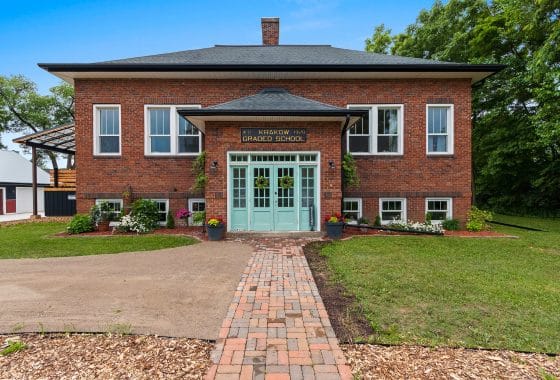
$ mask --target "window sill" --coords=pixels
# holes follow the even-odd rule
[[[122,158],[122,155],[118,154],[94,154],[93,157],[97,159],[118,159]]]
[[[193,154],[183,154],[179,155],[173,154],[160,154],[162,155],[146,154],[144,156],[144,158],[149,159],[167,159],[188,158],[195,158],[201,153],[197,153]]]
[[[427,158],[429,159],[436,158],[434,159],[441,158],[455,158],[455,155],[451,153],[447,153],[443,154],[427,154]]]

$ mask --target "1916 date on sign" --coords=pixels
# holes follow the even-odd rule
[[[241,143],[302,143],[306,142],[307,134],[307,130],[304,128],[241,128]]]

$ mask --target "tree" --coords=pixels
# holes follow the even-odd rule
[[[391,34],[391,29],[385,29],[385,24],[381,24],[375,27],[372,37],[365,40],[366,47],[365,48],[366,51],[376,53],[387,54],[391,45],[392,41]]]
[[[403,33],[392,36],[391,54],[457,62],[506,64],[506,69],[473,87],[473,156],[476,203],[500,211],[531,213],[535,212],[560,214],[560,10],[557,2],[550,0],[451,0],[445,4],[437,0],[431,9],[421,11],[414,24],[408,26]]]
[[[35,83],[22,76],[0,77],[0,132],[8,132],[31,133],[74,122],[74,92],[73,87],[65,83],[51,88],[48,95],[39,95]],[[57,154],[51,151],[38,150],[40,163],[49,158],[54,169],[58,169]],[[72,166],[71,159],[67,156],[67,168]]]

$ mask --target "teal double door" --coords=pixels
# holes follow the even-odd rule
[[[313,230],[316,220],[316,166],[310,166],[284,163],[272,164],[263,164],[256,163],[245,166],[230,166],[230,193],[230,230],[235,231],[306,231]]]

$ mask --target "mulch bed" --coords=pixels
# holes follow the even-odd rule
[[[343,239],[355,236],[401,236],[405,235],[408,236],[431,237],[436,237],[441,235],[424,234],[414,233],[403,231],[392,231],[372,229],[352,227],[346,227],[343,232]],[[477,232],[473,232],[465,230],[460,230],[456,231],[444,231],[443,236],[458,237],[470,237],[477,238],[475,237],[484,238],[491,237],[512,238],[513,236],[490,230],[488,230]]]
[[[304,252],[335,331],[348,361],[356,378],[365,379],[405,379],[409,378],[420,379],[476,379],[481,378],[504,379],[526,379],[531,378],[544,379],[543,374],[552,374],[560,378],[560,356],[552,357],[543,354],[521,353],[503,350],[479,350],[447,347],[435,348],[416,346],[385,346],[369,344],[355,344],[354,341],[364,341],[374,336],[374,332],[354,296],[346,291],[344,287],[333,279],[327,265],[326,259],[319,254],[321,249],[328,242],[314,242],[304,246]]]
[[[560,357],[552,357],[542,354],[519,353],[510,351],[499,351],[477,350],[458,348],[431,348],[415,346],[384,346],[365,344],[355,344],[353,345],[341,345],[343,350],[355,376],[362,379],[500,379],[545,379],[544,374],[560,377]]]
[[[23,334],[18,337],[28,348],[5,356],[0,356],[0,379],[113,379],[117,378],[128,379],[202,379],[211,364],[210,355],[212,344],[201,340],[182,338],[168,338],[152,336],[75,334]],[[8,336],[0,336],[0,348],[4,344]]]

